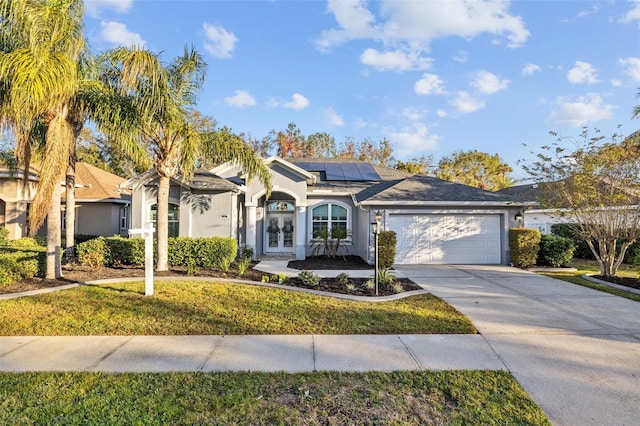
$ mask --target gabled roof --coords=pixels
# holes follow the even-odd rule
[[[108,200],[106,199],[119,200],[128,199],[130,195],[121,193],[119,186],[125,179],[121,177],[84,162],[76,163],[76,185],[75,196],[77,201],[87,200]]]
[[[171,180],[177,183],[192,190],[228,192],[239,192],[239,186],[206,170],[196,170],[192,179],[188,180],[184,179],[181,175],[178,175]],[[141,174],[122,182],[119,188],[131,190],[149,184],[157,179],[158,175],[155,169],[151,169]]]
[[[443,205],[455,204],[460,205],[512,205],[515,199],[506,195],[469,186],[451,182],[425,175],[414,175],[406,178],[382,182],[361,191],[355,195],[356,202],[363,205],[372,204],[413,205],[432,205],[436,204]]]

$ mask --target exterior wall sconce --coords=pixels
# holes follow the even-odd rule
[[[514,218],[518,224],[522,225],[523,224],[523,220],[524,218],[522,213],[520,212],[518,212],[514,217]]]

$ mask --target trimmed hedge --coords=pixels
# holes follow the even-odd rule
[[[168,239],[168,260],[170,266],[202,267],[226,270],[238,254],[237,241],[231,238],[215,237],[203,238],[173,237]],[[105,238],[99,237],[78,244],[76,249],[78,258],[83,265],[96,267],[126,265],[143,265],[145,261],[144,244],[144,238],[126,238],[118,236]],[[154,244],[154,254],[156,245]]]
[[[381,231],[378,237],[378,257],[379,267],[382,269],[387,269],[391,268],[395,260],[397,239],[396,233],[393,231]]]
[[[556,267],[567,265],[572,261],[575,248],[575,245],[571,239],[550,234],[545,234],[541,236],[540,247],[540,251],[538,255],[538,264]]]
[[[6,285],[24,279],[28,279],[37,276],[44,277],[46,251],[40,249],[26,250],[16,250],[9,248],[3,248],[0,254],[0,285]]]
[[[100,268],[106,266],[110,260],[109,248],[104,237],[98,237],[81,243],[76,246],[76,254],[80,263],[84,266],[87,266],[95,268]]]
[[[8,244],[8,241],[9,233],[8,229],[4,227],[0,227],[0,245],[4,245]]]
[[[234,238],[222,237],[192,238],[187,237],[177,237],[173,238],[169,238],[168,245],[169,266],[192,266],[212,268],[224,270],[232,263],[238,252],[237,242]]]
[[[535,229],[521,228],[509,228],[509,243],[511,254],[512,264],[517,267],[524,268],[532,266],[536,264],[537,259],[540,248],[541,235],[539,230]]]

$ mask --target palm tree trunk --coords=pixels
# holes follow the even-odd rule
[[[165,176],[160,176],[158,182],[157,205],[156,231],[157,235],[157,248],[158,258],[156,268],[157,271],[168,271],[168,212],[169,196],[170,178]]]
[[[53,192],[52,197],[47,216],[47,242],[46,265],[46,279],[56,279],[62,277],[61,258],[61,215],[60,211],[61,203],[61,189],[60,185],[55,185]]]
[[[75,159],[70,159],[66,174],[65,214],[65,222],[66,226],[65,233],[65,256],[68,261],[73,261],[75,258],[75,241],[74,239],[75,223]]]

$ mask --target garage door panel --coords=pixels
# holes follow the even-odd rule
[[[397,246],[396,263],[415,264],[493,264],[501,263],[500,225],[500,215],[424,215],[391,215],[389,219],[389,228],[397,233]]]

